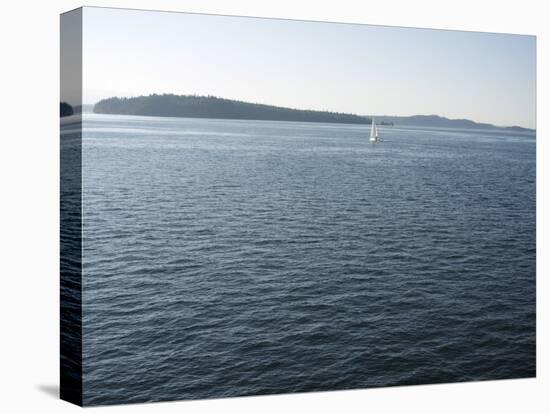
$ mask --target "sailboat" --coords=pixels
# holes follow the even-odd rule
[[[370,137],[369,141],[372,143],[378,142],[379,141],[378,136],[378,132],[374,118],[372,119],[371,128]]]

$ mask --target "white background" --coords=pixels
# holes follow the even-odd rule
[[[290,0],[266,1],[227,0],[177,1],[162,0],[94,1],[82,2],[69,0],[43,1],[5,0],[0,13],[0,233],[0,333],[0,412],[56,413],[75,412],[78,408],[57,399],[58,370],[59,264],[58,199],[59,157],[58,131],[59,91],[59,13],[83,5],[93,5],[318,20],[531,34],[538,35],[537,219],[538,329],[538,378],[531,380],[512,380],[463,384],[406,387],[293,395],[134,405],[88,409],[90,413],[100,410],[116,413],[167,412],[208,413],[222,411],[228,413],[330,412],[485,413],[541,413],[550,400],[545,394],[550,392],[548,359],[542,349],[547,345],[548,284],[543,281],[550,264],[543,251],[549,246],[548,217],[549,197],[544,184],[548,176],[548,136],[550,112],[548,99],[550,66],[549,57],[549,14],[544,8],[545,1],[420,0],[338,1],[331,2]]]

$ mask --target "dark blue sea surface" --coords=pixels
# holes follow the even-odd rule
[[[368,143],[369,126],[334,124],[84,115],[83,150],[83,377],[85,405],[328,390],[413,384],[529,377],[535,376],[535,134],[493,130],[437,130],[380,126],[381,144]]]

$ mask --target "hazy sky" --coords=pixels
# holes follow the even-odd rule
[[[436,114],[453,118],[465,118],[501,125],[517,125],[534,128],[536,99],[535,38],[530,36],[494,34],[327,23],[91,8],[84,8],[84,103],[91,103],[109,96],[134,96],[155,93],[200,94],[298,108],[380,115]]]

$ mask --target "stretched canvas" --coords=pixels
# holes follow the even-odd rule
[[[61,14],[61,398],[83,406],[535,377],[536,373],[535,106],[536,44],[534,36],[85,7]]]

